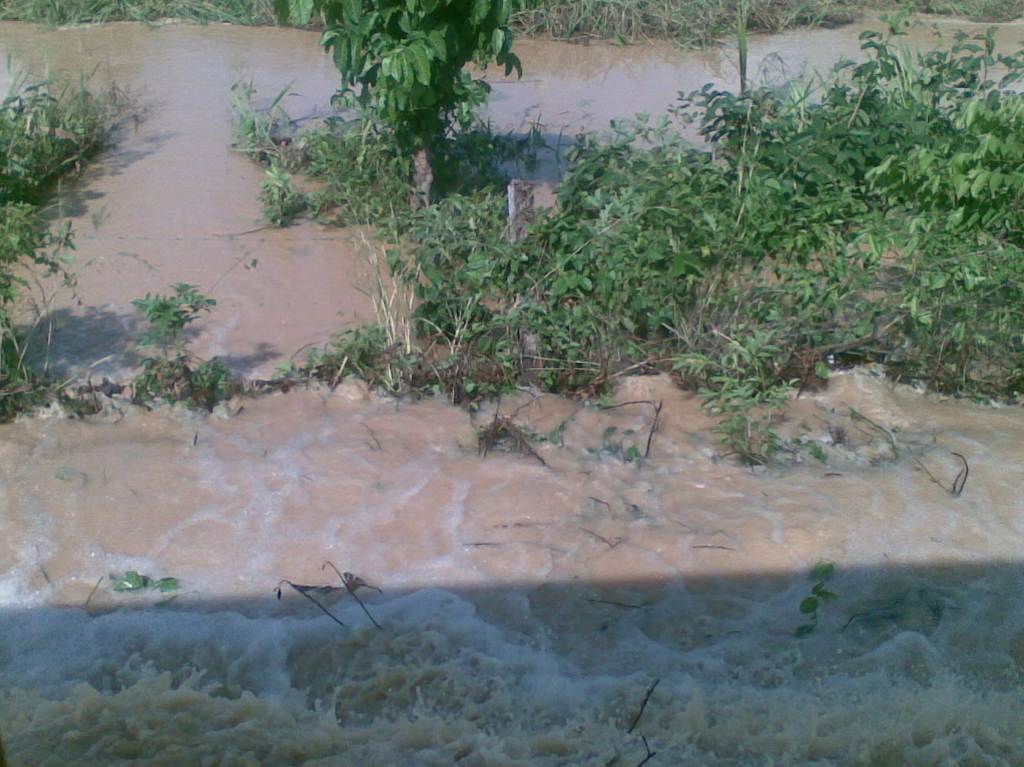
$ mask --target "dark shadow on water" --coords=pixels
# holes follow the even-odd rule
[[[184,583],[182,596],[161,606],[133,608],[133,597],[92,596],[90,607],[11,609],[0,611],[0,688],[36,687],[57,701],[83,682],[99,691],[80,714],[78,738],[20,724],[6,734],[12,765],[23,764],[42,738],[72,764],[234,764],[229,745],[214,736],[220,720],[205,722],[215,699],[260,732],[246,735],[254,764],[356,764],[441,764],[431,742],[397,737],[428,710],[432,728],[486,732],[462,742],[465,764],[638,765],[645,755],[640,735],[659,756],[653,765],[799,765],[1024,764],[1020,717],[1000,720],[990,700],[1018,700],[1024,688],[1024,615],[1018,598],[1024,584],[1024,567],[1018,562],[895,564],[837,570],[825,584],[835,598],[822,601],[815,616],[800,607],[816,585],[807,572],[740,573],[661,580],[581,581],[542,584],[500,583],[472,588],[439,586],[378,595],[364,588],[357,591],[380,631],[345,591],[316,595],[345,625],[340,627],[308,600],[285,585],[281,602],[268,582],[266,599],[223,599],[202,595],[203,583]],[[153,739],[193,716],[200,723],[172,758],[139,742],[132,762],[115,758],[128,736],[114,734],[130,706],[149,707]],[[319,710],[329,721],[303,752],[286,761],[272,756],[277,745],[294,738],[295,718],[266,716],[254,701],[289,697],[292,713]],[[557,740],[559,747],[522,762],[485,759],[488,750],[521,737]],[[162,675],[157,697],[181,690],[181,697],[148,701],[137,686]],[[743,554],[722,548],[712,554],[732,564]],[[969,744],[978,760],[957,759],[957,750]],[[372,586],[374,572],[358,572]]]
[[[123,313],[102,307],[86,307],[79,310],[60,308],[47,313],[35,324],[18,328],[27,345],[26,363],[34,370],[46,372],[59,379],[91,373],[95,377],[118,375],[136,366],[140,360],[135,348],[145,324],[137,313]]]
[[[265,342],[259,342],[251,353],[243,354],[218,355],[217,359],[224,363],[232,372],[244,376],[252,376],[259,367],[270,361],[283,358],[282,352],[275,345]]]
[[[35,371],[45,372],[58,381],[70,378],[91,378],[98,381],[105,376],[115,380],[126,380],[139,365],[144,356],[158,354],[159,350],[148,347],[138,348],[148,325],[137,312],[119,312],[103,307],[89,307],[74,309],[65,307],[48,312],[36,323],[17,328],[26,348],[25,362]],[[282,357],[280,350],[272,344],[260,341],[251,352],[216,356],[234,373],[244,376],[251,376],[261,365]],[[198,337],[201,327],[187,327],[180,335],[181,342],[187,346]]]

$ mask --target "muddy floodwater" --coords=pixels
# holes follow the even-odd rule
[[[513,765],[1024,765],[1024,411],[926,396],[865,369],[834,374],[827,389],[794,399],[779,431],[815,446],[820,458],[755,473],[725,459],[698,400],[662,377],[623,378],[610,408],[525,392],[471,414],[439,400],[406,401],[379,396],[355,381],[235,402],[208,417],[125,405],[84,422],[49,413],[0,427],[0,724],[11,765],[379,765],[501,767]],[[52,31],[0,23],[0,53],[14,71],[87,73],[130,89],[146,111],[85,174],[57,191],[55,215],[70,217],[77,232],[76,290],[44,290],[23,310],[49,340],[35,358],[61,375],[125,376],[139,330],[130,300],[180,281],[196,283],[219,302],[193,341],[199,355],[219,355],[241,372],[260,375],[344,325],[374,317],[366,296],[372,233],[303,223],[283,230],[261,228],[258,167],[231,150],[230,87],[250,79],[265,98],[294,82],[287,109],[297,117],[324,109],[336,79],[313,34],[292,30],[119,25]],[[662,114],[679,91],[736,79],[729,51],[517,42],[526,70],[522,82],[497,81],[489,113],[498,129],[519,130],[538,118],[553,140],[640,111]],[[777,80],[857,54],[857,27],[757,38],[754,68]],[[478,451],[477,435],[498,410],[542,436],[530,452]],[[117,593],[106,576],[130,570],[179,580],[175,592]],[[834,563],[817,613],[801,612],[818,562]],[[325,561],[369,584],[348,595]],[[1011,48],[1024,39],[1021,26],[1004,25],[999,38]]]

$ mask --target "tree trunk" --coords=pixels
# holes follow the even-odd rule
[[[424,147],[416,151],[413,157],[414,165],[414,189],[411,199],[411,204],[414,210],[429,207],[431,203],[431,191],[434,179],[432,163],[432,153],[428,147]]]

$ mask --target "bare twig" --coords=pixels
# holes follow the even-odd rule
[[[598,409],[605,410],[611,410],[632,405],[649,405],[655,414],[649,430],[644,453],[644,458],[648,458],[650,454],[653,438],[655,434],[660,426],[660,415],[663,405],[663,401],[656,402],[652,400],[633,400],[607,405],[600,405]]]
[[[344,627],[346,625],[341,621],[320,602],[312,596],[310,592],[322,589],[322,587],[304,585],[294,583],[286,579],[282,579],[277,586],[276,592],[278,601],[282,598],[282,584],[286,584],[317,606],[323,613],[340,626]]]
[[[598,406],[598,409],[603,410],[611,410],[632,405],[649,405],[655,408],[656,404],[653,400],[632,400],[619,403],[605,405],[603,404]]]
[[[373,624],[379,630],[383,630],[370,613],[365,605],[356,593],[357,588],[367,588],[382,593],[381,589],[371,586],[357,576],[349,572],[341,573],[332,562],[328,561],[322,565],[322,569],[329,567],[338,575],[346,589],[353,597]]]
[[[937,478],[924,464],[921,460],[916,457],[914,459],[919,468],[926,474],[930,481],[955,497],[960,497],[966,484],[969,474],[969,465],[966,458],[962,454],[955,452],[951,453],[961,461],[962,466],[956,475],[950,487],[947,488],[942,481]]]
[[[962,468],[955,477],[952,484],[952,495],[959,497],[962,493],[965,487],[969,474],[969,465],[967,459],[961,454],[956,452],[952,452],[953,455],[960,459],[963,465]]]
[[[96,582],[93,587],[83,605],[83,608],[87,608],[91,601],[91,600],[98,589],[103,580],[102,575]]]
[[[654,691],[660,682],[660,677],[655,679],[655,680],[647,691],[645,695],[638,711],[626,733],[631,734],[638,724]]]
[[[580,530],[588,534],[607,545],[610,549],[614,549],[618,545],[622,543],[624,539],[620,537],[616,538],[614,542],[613,542],[601,535],[585,527],[579,527]]]
[[[637,767],[642,767],[650,761],[658,753],[651,750],[645,737],[641,736],[642,741],[646,752],[646,754],[642,761],[638,763]]]
[[[660,425],[660,415],[663,405],[663,401],[659,401],[654,408],[654,418],[651,425],[647,440],[644,454],[644,458],[649,458],[652,444],[652,440]]]
[[[380,452],[383,448],[378,438],[375,433],[370,426],[364,423],[363,426],[366,430],[370,436],[373,441],[376,450]]]
[[[504,440],[511,442],[512,449],[522,455],[527,455],[534,458],[543,466],[547,466],[546,462],[536,451],[530,443],[530,433],[514,422],[513,417],[500,415],[497,408],[494,417],[491,422],[477,433],[478,445],[478,452],[481,457],[486,457],[491,450]]]
[[[600,604],[629,609],[646,609],[646,605],[639,605],[615,601],[584,597],[585,600],[594,604]]]
[[[890,443],[894,453],[898,456],[899,452],[895,436],[889,429],[879,424],[851,407],[850,410],[850,417],[854,420],[862,420],[872,426],[886,436]]]
[[[265,225],[248,230],[237,232],[214,233],[210,236],[220,238],[230,238],[248,235],[273,228],[271,225]]]

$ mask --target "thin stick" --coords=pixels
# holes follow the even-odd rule
[[[210,236],[219,238],[228,237],[236,237],[248,235],[273,228],[271,225],[264,225],[259,227],[239,232],[214,233]]]
[[[647,691],[640,706],[639,710],[636,715],[627,731],[627,734],[631,734],[638,724],[645,711],[647,705],[654,691],[660,682],[660,678],[656,678],[653,683]]]
[[[642,404],[656,407],[656,403],[651,400],[631,400],[633,401],[628,401],[606,405],[599,405],[597,409],[604,410],[610,410],[633,405],[638,405]]]
[[[89,607],[88,606],[101,583],[103,579],[102,575],[96,582],[93,587],[88,596],[84,604],[83,603],[83,608]]]
[[[360,586],[373,589],[380,592],[379,588],[370,586],[356,576],[348,572],[342,574],[332,562],[328,561],[322,565],[322,569],[329,567],[338,575],[349,594],[353,596],[371,622],[378,630],[383,630],[370,613],[365,605],[355,592]]]
[[[960,497],[966,484],[969,474],[969,465],[967,459],[961,454],[956,452],[952,452],[953,455],[960,459],[963,464],[963,468],[958,473],[955,478],[952,485],[952,494],[956,497]]]
[[[325,614],[332,620],[340,626],[346,626],[322,604],[307,592],[315,587],[304,586],[300,584],[296,584],[286,579],[282,579],[279,583],[277,589],[277,597],[279,601],[282,597],[281,584],[283,583],[288,585],[294,590],[306,598],[314,604]]]
[[[898,455],[898,449],[895,437],[891,431],[858,411],[850,407],[850,417],[855,420],[863,420],[884,434],[888,438],[895,453]]]
[[[648,762],[655,756],[657,752],[651,751],[645,736],[640,736],[646,751],[646,756],[638,763],[637,767],[642,767]]]
[[[644,458],[649,458],[653,438],[660,426],[660,415],[663,405],[663,401],[659,401],[657,405],[654,408],[654,418],[651,425],[647,440],[644,454]]]
[[[617,538],[614,543],[603,536],[585,527],[579,527],[578,529],[592,536],[607,545],[611,549],[615,548],[618,545],[623,542],[623,538]]]
[[[941,488],[945,491],[950,492],[940,480],[934,476],[931,472],[923,463],[920,459],[915,456],[914,461],[918,466],[927,476],[929,480]]]
[[[691,549],[711,549],[731,551],[736,551],[736,549],[728,546],[712,544],[696,544],[691,546]]]
[[[629,609],[645,609],[645,605],[637,605],[628,603],[584,597],[585,600],[594,604],[601,604]]]

